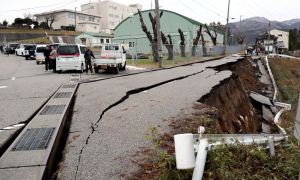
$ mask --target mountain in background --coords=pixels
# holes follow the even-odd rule
[[[246,37],[245,42],[248,44],[254,44],[255,42],[255,38],[263,33],[268,31],[269,27],[269,21],[267,18],[261,17],[251,17],[253,18],[249,18],[242,20],[240,29],[240,22],[229,23],[228,25],[229,25],[232,34],[236,34],[239,30],[244,31],[246,31]],[[283,22],[275,21],[271,21],[271,30],[276,29],[289,32],[288,31],[295,28],[300,29],[300,19],[290,19],[292,20],[282,21]]]

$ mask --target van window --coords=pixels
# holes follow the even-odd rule
[[[81,54],[85,54],[86,50],[87,50],[86,47],[80,47]]]
[[[25,50],[35,50],[36,48],[36,46],[27,46],[26,45]]]
[[[39,53],[43,53],[46,48],[44,47],[37,47],[36,52]]]
[[[115,51],[113,50],[118,51],[119,50],[119,46],[109,45],[110,46],[105,46],[105,50],[108,50]]]
[[[78,46],[60,46],[58,49],[58,54],[63,55],[70,55],[79,54],[79,51]]]

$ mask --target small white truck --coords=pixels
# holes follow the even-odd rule
[[[117,75],[119,72],[119,70],[125,70],[126,68],[126,52],[123,47],[122,44],[116,43],[112,43],[108,44],[104,44],[102,47],[101,56],[93,59],[93,64],[95,72],[98,73],[100,69],[109,70],[113,70]]]

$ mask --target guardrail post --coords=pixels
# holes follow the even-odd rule
[[[274,143],[274,138],[272,136],[268,136],[268,141],[270,153],[270,157],[271,157],[275,156]]]
[[[204,139],[200,140],[197,154],[195,167],[194,170],[192,180],[201,180],[203,176],[205,164],[207,155],[207,151],[208,151],[209,144],[207,139]]]

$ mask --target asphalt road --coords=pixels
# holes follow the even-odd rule
[[[49,97],[64,83],[69,82],[70,74],[77,74],[77,71],[67,71],[59,74],[50,72],[45,72],[45,68],[44,64],[37,65],[35,60],[25,60],[24,57],[12,55],[8,56],[0,53],[0,144],[12,134],[17,129],[11,129],[11,131],[3,131],[2,129],[7,127],[27,120]],[[116,75],[105,71],[100,71],[100,73],[95,75],[88,75],[82,74],[81,79],[84,80],[99,78],[106,78],[115,76]],[[119,75],[139,72],[135,70],[128,70],[126,71],[120,71]]]
[[[159,125],[162,129],[161,133],[169,131],[168,123],[162,120],[177,116],[181,113],[181,109],[191,108],[194,102],[196,102],[204,95],[210,92],[213,87],[217,85],[223,80],[230,77],[231,71],[225,71],[219,72],[208,67],[213,67],[231,62],[235,62],[238,58],[229,57],[221,60],[178,67],[170,69],[139,74],[132,76],[122,77],[80,85],[77,94],[69,137],[69,143],[64,163],[66,166],[62,172],[62,179],[125,179],[122,175],[129,176],[138,170],[139,166],[131,161],[135,159],[132,155],[139,151],[139,147],[148,147],[150,142],[143,139],[150,124],[155,126]]]

